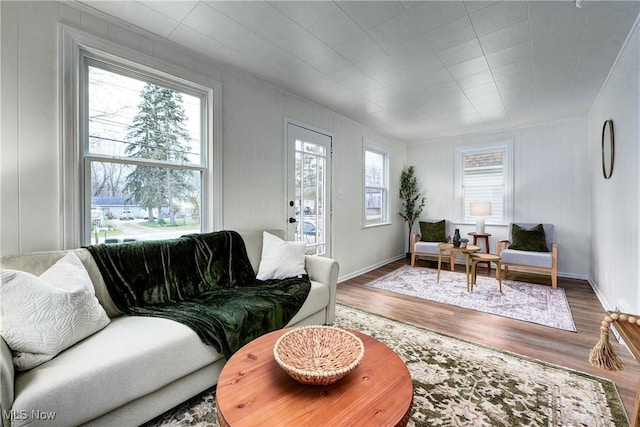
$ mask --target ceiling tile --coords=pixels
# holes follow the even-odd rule
[[[209,7],[215,9],[226,16],[243,25],[248,23],[266,9],[271,7],[268,3],[261,1],[201,1],[200,3],[205,4]]]
[[[449,72],[451,73],[452,77],[456,79],[464,77],[483,72],[489,71],[488,65],[484,56],[477,57],[478,58],[448,67]]]
[[[483,56],[483,52],[477,39],[473,39],[458,45],[454,46],[446,50],[439,52],[438,55],[443,64],[448,67],[468,61]]]
[[[532,39],[532,53],[536,56],[543,52],[562,49],[571,46],[580,46],[583,33],[583,26],[574,26],[572,27],[565,27],[560,31],[543,35],[543,36]]]
[[[382,53],[373,56],[361,61],[356,64],[358,67],[369,75],[375,75],[393,68],[398,64],[394,61],[386,53]]]
[[[404,12],[368,30],[368,34],[386,51],[389,51],[400,46],[401,44],[418,36],[420,32],[406,12]]]
[[[260,57],[266,53],[274,50],[276,46],[255,33],[244,28],[241,29],[225,41],[224,43],[241,53],[251,58],[256,58]]]
[[[465,1],[464,4],[468,13],[473,13],[485,8],[489,7],[498,3],[498,1],[477,1],[474,0],[470,1]]]
[[[534,81],[533,73],[528,74],[519,75],[501,79],[496,80],[496,85],[501,92],[506,91],[510,91],[518,89],[526,86],[533,85]]]
[[[427,73],[420,75],[416,75],[412,76],[422,87],[428,90],[430,87],[447,83],[453,83],[454,81],[447,69],[443,70]]]
[[[370,36],[363,32],[359,32],[356,36],[334,46],[333,49],[339,53],[352,63],[357,63],[374,56],[384,54],[384,52],[374,40]]]
[[[337,8],[336,9],[309,27],[307,30],[329,46],[334,46],[359,34],[361,31],[358,27],[354,25],[350,17],[344,13],[341,9]]]
[[[414,22],[421,32],[426,33],[458,20],[467,16],[467,11],[463,3],[459,2],[437,1],[439,2],[421,2],[410,8],[408,12]]]
[[[346,12],[361,28],[367,30],[386,21],[403,12],[404,8],[400,2],[392,1],[340,1],[335,4]]]
[[[142,5],[160,13],[176,21],[180,22],[190,13],[193,8],[197,5],[198,1],[194,0],[181,0],[179,1],[163,1],[159,2],[149,1],[144,1],[138,2]]]
[[[334,73],[342,69],[353,65],[339,54],[334,51],[330,49],[323,52],[319,55],[309,59],[306,62],[318,70],[324,73],[329,74]]]
[[[531,60],[532,55],[531,50],[531,42],[526,42],[487,55],[486,58],[490,67],[494,68],[506,65],[510,63],[526,60]]]
[[[486,72],[481,72],[473,75],[460,78],[456,79],[460,87],[464,90],[470,87],[484,84],[489,83],[494,81],[493,77],[490,71],[484,71]]]
[[[431,72],[440,70],[444,69],[444,66],[440,60],[436,54],[428,56],[412,61],[402,63],[403,68],[411,74],[419,74]]]
[[[167,37],[178,26],[179,21],[156,10],[149,8],[141,3],[133,2],[124,3],[104,1],[94,2],[89,3],[89,7],[96,7],[108,14],[145,29],[162,37]]]
[[[530,33],[528,21],[522,21],[506,28],[492,32],[480,38],[480,43],[486,55],[526,42],[530,40]]]
[[[430,46],[438,53],[455,46],[471,40],[476,40],[476,35],[474,30],[468,17],[465,17],[443,26],[435,30],[427,32],[425,37]]]
[[[329,47],[278,11],[270,7],[264,10],[253,19],[247,26],[250,29],[269,41],[280,47],[289,51],[303,60],[309,59],[320,54]]]
[[[392,69],[372,76],[374,80],[375,80],[383,86],[387,87],[395,83],[404,81],[410,79],[409,73],[402,68],[396,67]]]
[[[528,18],[527,2],[503,1],[477,11],[470,15],[471,21],[476,32],[479,37],[502,29],[510,26],[516,23],[524,21]]]
[[[530,17],[531,35],[532,39],[558,32],[559,29],[569,28],[575,26],[584,26],[588,16],[588,8],[579,8],[575,7],[575,3],[559,8],[553,9],[552,11],[536,16]]]
[[[465,89],[463,93],[470,99],[471,99],[483,96],[491,95],[499,98],[499,93],[496,85],[493,81],[488,83],[469,87]]]
[[[210,38],[223,42],[242,28],[239,24],[221,13],[200,2],[181,23],[205,35]]]
[[[292,20],[302,27],[307,28],[316,23],[339,8],[333,2],[323,1],[274,1],[269,4],[277,9]],[[234,1],[233,3],[246,3],[243,1]]]
[[[529,60],[524,61],[511,63],[501,67],[493,68],[491,70],[493,75],[496,80],[499,80],[511,77],[525,74],[529,74],[533,72],[533,63]]]
[[[427,56],[434,55],[433,51],[422,36],[419,36],[407,41],[400,46],[387,52],[394,61],[404,63],[416,60]]]

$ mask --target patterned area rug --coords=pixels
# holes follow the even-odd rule
[[[409,426],[628,426],[629,422],[615,385],[608,380],[461,340],[423,328],[391,320],[338,304],[336,326],[359,330],[376,338],[391,347],[407,364],[414,382],[414,402]],[[147,424],[149,426],[218,426],[215,404],[215,389],[211,389]]]
[[[443,303],[453,305],[569,331],[577,332],[563,288],[554,289],[549,286],[515,281],[502,280],[503,293],[499,292],[498,283],[494,277],[478,276],[472,293],[467,292],[465,274],[441,269],[439,284],[437,281],[437,269],[410,266],[406,265],[374,281],[367,283],[367,286]]]

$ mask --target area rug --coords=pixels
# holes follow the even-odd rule
[[[405,265],[390,273],[374,281],[367,283],[366,286],[413,296],[424,299],[457,306],[569,331],[577,332],[564,289],[560,288],[554,289],[549,286],[508,280],[502,280],[502,293],[499,292],[498,283],[494,277],[477,276],[473,292],[467,292],[466,274],[441,269],[439,284],[437,280],[437,269]]]
[[[342,305],[337,305],[335,325],[358,330],[383,342],[395,351],[407,364],[414,382],[414,400],[409,426],[628,426],[629,422],[615,385],[609,380],[462,340],[420,327],[388,319]],[[215,387],[147,424],[149,426],[218,426],[215,404]]]

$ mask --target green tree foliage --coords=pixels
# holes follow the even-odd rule
[[[190,138],[185,126],[186,117],[181,95],[172,90],[147,83],[141,92],[141,101],[138,107],[138,113],[134,118],[127,137],[128,145],[124,151],[133,157],[165,161],[172,164],[187,164],[188,160]],[[149,211],[149,221],[153,221],[153,209],[157,208],[160,214],[162,207],[168,207],[170,226],[176,226],[174,201],[186,199],[193,189],[191,184],[192,174],[187,170],[169,167],[152,167],[139,165],[126,179],[126,189],[130,195],[129,200],[136,202]]]
[[[409,233],[409,238],[408,251],[411,252],[411,232],[416,219],[418,219],[425,205],[425,198],[422,197],[419,189],[417,179],[414,175],[415,171],[413,166],[408,167],[401,172],[401,180],[399,194],[402,205],[402,211],[398,214],[408,223]]]

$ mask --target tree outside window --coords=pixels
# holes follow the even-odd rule
[[[87,58],[86,63],[87,99],[85,112],[87,140],[84,156],[84,165],[90,177],[89,194],[85,202],[91,209],[90,239],[91,243],[166,238],[177,237],[185,233],[201,231],[201,215],[200,206],[203,175],[206,170],[206,158],[203,154],[201,145],[204,130],[201,121],[205,104],[204,96],[180,90],[168,82],[149,79],[133,70],[121,68],[109,63]]]

